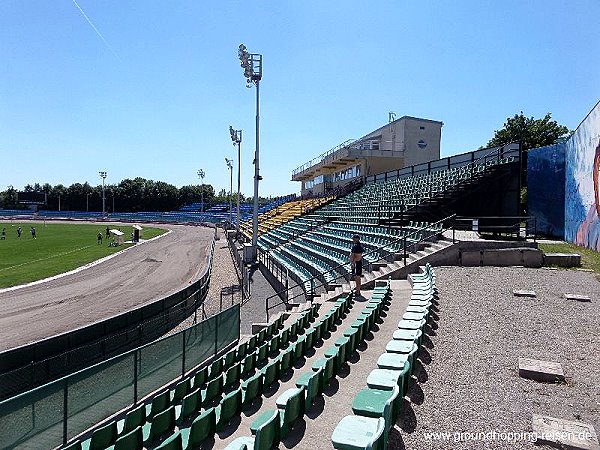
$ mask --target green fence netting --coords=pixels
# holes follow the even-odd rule
[[[0,402],[0,449],[51,449],[61,445],[97,423],[128,407],[154,391],[180,377],[239,339],[240,307],[235,305],[218,314],[182,331],[47,384],[4,401]]]

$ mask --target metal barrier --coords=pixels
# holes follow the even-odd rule
[[[457,216],[454,220],[453,229],[460,230],[473,231],[481,233],[491,233],[496,236],[508,236],[525,239],[526,238],[533,238],[534,242],[537,240],[537,218],[534,216],[491,216],[469,217]]]
[[[195,321],[198,308],[202,305],[208,293],[215,242],[213,238],[205,271],[198,280],[180,291],[158,301],[82,328],[0,353],[0,401],[75,371],[91,365],[132,348],[137,347],[160,337],[193,313]]]
[[[0,449],[17,448],[48,449],[63,445],[89,428],[122,410],[138,403],[142,399],[167,384],[194,371],[197,367],[239,339],[240,321],[240,305],[236,304],[222,312],[184,330],[151,343],[4,401],[0,403]]]

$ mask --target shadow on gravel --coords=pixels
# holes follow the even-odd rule
[[[257,412],[259,411],[263,404],[263,400],[262,396],[258,396],[250,406],[250,407],[243,411],[243,414],[247,417],[251,416]]]
[[[416,359],[415,369],[413,373],[414,375],[417,379],[419,383],[424,383],[428,381],[429,377],[425,367],[419,359]]]
[[[316,397],[313,404],[311,408],[305,412],[306,416],[313,420],[320,416],[324,410],[325,402],[324,398],[321,395]]]
[[[422,337],[422,346],[428,349],[433,349],[435,346],[434,342],[431,339],[429,335],[425,334]]]
[[[419,405],[423,404],[424,400],[424,393],[421,387],[414,379],[410,384],[407,394],[413,404]]]
[[[339,388],[339,382],[335,377],[331,379],[329,386],[323,389],[323,394],[329,397],[331,397],[336,393],[338,392]]]
[[[428,365],[433,361],[429,352],[425,347],[421,346],[419,350],[418,357],[418,358],[424,365]]]
[[[388,443],[388,448],[396,450],[405,450],[406,448],[404,443],[400,431],[396,427],[392,427],[389,432]]]
[[[230,436],[234,433],[235,433],[241,423],[241,415],[236,415],[223,430],[217,433],[218,436],[222,439],[224,439]]]
[[[432,318],[435,322],[439,321],[439,315],[435,312],[432,310],[430,310],[430,318]]]
[[[294,424],[292,429],[289,434],[286,438],[281,440],[281,442],[285,448],[292,448],[299,444],[305,434],[306,430],[306,422],[304,418],[299,418]]]
[[[399,418],[397,424],[403,431],[407,433],[411,433],[415,431],[417,424],[417,419],[414,410],[409,400],[404,399]]]
[[[353,364],[354,364],[360,361],[360,354],[356,351],[355,351],[349,356],[347,361]]]
[[[270,386],[268,388],[264,390],[263,395],[264,397],[269,398],[276,394],[279,389],[281,383],[277,380]]]

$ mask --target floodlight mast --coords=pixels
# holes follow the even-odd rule
[[[107,176],[107,172],[105,171],[100,171],[99,174],[102,179],[102,215],[104,218],[105,214],[105,180]]]
[[[241,43],[238,50],[238,55],[243,69],[246,80],[246,85],[249,89],[253,83],[256,87],[256,135],[255,154],[254,161],[255,169],[254,182],[253,215],[252,252],[252,259],[256,262],[257,250],[258,224],[258,206],[260,173],[259,168],[260,157],[259,159],[260,137],[259,128],[260,122],[260,82],[262,78],[262,54],[249,53],[245,45]]]
[[[230,222],[230,226],[232,223],[232,194],[233,180],[232,176],[233,166],[233,160],[226,158],[225,157],[226,164],[230,172],[230,190],[229,194]]]
[[[242,134],[242,130],[236,130],[230,125],[229,130],[233,145],[236,146],[237,144],[238,156],[238,163],[237,186],[237,213],[236,232],[236,236],[240,237],[239,236],[240,228],[240,202],[241,168],[241,150]]]
[[[204,205],[203,183],[203,180],[205,176],[205,173],[203,169],[199,169],[197,172],[198,177],[201,179],[201,213],[203,213]]]

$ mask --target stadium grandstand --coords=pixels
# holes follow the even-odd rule
[[[522,174],[529,166],[519,142],[440,158],[441,122],[407,116],[390,122],[356,140],[343,143],[292,171],[292,180],[301,182],[301,195],[281,197],[260,208],[257,261],[249,261],[242,254],[252,236],[251,210],[246,207],[228,226],[226,247],[243,283],[262,276],[271,285],[270,295],[253,292],[234,305],[176,332],[0,402],[0,448],[125,449],[153,449],[172,450],[210,448],[234,450],[288,448],[382,449],[407,447],[419,420],[419,408],[428,403],[464,405],[464,399],[423,394],[436,379],[429,375],[436,351],[453,346],[469,353],[469,348],[489,344],[486,356],[459,354],[448,360],[440,382],[469,395],[464,386],[483,384],[497,407],[514,390],[524,397],[537,390],[549,391],[548,400],[522,401],[529,408],[564,408],[572,387],[566,381],[538,387],[519,377],[517,367],[488,368],[505,355],[493,353],[500,346],[517,361],[513,348],[525,352],[537,333],[547,336],[539,304],[531,307],[503,291],[491,299],[475,299],[468,289],[448,296],[453,286],[466,284],[470,276],[489,276],[495,289],[512,290],[513,278],[497,279],[483,268],[508,266],[524,276],[518,280],[523,290],[546,256],[538,247],[536,217],[521,215]],[[116,213],[110,218],[130,221],[227,222],[232,212],[227,204],[215,205],[202,212],[196,202],[172,213]],[[578,134],[593,135],[596,205],[599,215],[597,178],[600,105],[563,148],[563,154],[590,154]],[[357,234],[363,246],[364,273],[354,278],[348,253]],[[444,308],[455,312],[463,327],[445,336]],[[204,303],[211,270],[187,297]],[[583,313],[578,305],[568,310],[586,329],[598,314]],[[502,301],[516,309],[490,319],[486,312]],[[553,302],[558,312],[548,311],[556,328],[563,326],[569,315]],[[453,414],[457,416],[485,407],[470,403]],[[245,319],[244,310],[256,308],[264,319]],[[452,279],[451,265],[473,271]],[[555,270],[557,279],[590,275],[581,272],[562,274]],[[584,398],[590,387],[579,384],[577,394]],[[569,185],[553,176],[559,190]],[[535,330],[518,328],[513,322],[525,327],[536,322]],[[413,448],[430,448],[424,439]],[[241,333],[244,319],[252,331]],[[589,310],[598,312],[596,297]],[[541,293],[545,287],[542,282],[534,287]],[[363,285],[359,295],[355,279]],[[233,228],[239,221],[241,234]]]

